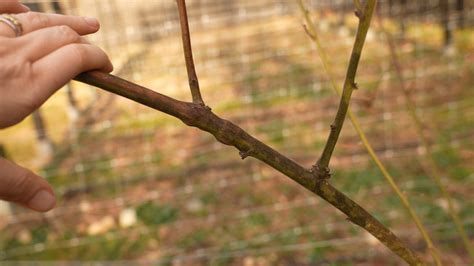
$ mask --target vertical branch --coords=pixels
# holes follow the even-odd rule
[[[190,34],[188,18],[185,0],[177,0],[178,7],[182,34],[183,47],[184,51],[189,84],[192,96],[193,103],[204,105],[204,102],[201,95],[199,83],[194,64]]]
[[[344,84],[343,91],[338,110],[334,121],[331,125],[331,130],[327,141],[321,156],[317,162],[313,167],[313,171],[321,178],[329,178],[330,174],[329,167],[329,163],[331,158],[343,126],[350,102],[351,97],[353,90],[358,88],[355,82],[357,71],[366,37],[369,29],[372,17],[377,1],[375,0],[368,0],[362,10],[355,13],[359,18],[359,23],[356,37],[350,59]]]
[[[395,193],[401,200],[402,204],[409,214],[420,232],[432,255],[437,264],[440,265],[441,263],[436,250],[430,237],[427,232],[427,231],[408,199],[403,193],[388,170],[375,152],[364,132],[357,117],[348,109],[348,115],[357,133],[370,156],[380,170],[382,174]],[[322,62],[324,68],[328,76],[334,91],[339,95],[341,95],[341,90],[335,81],[335,75],[327,54],[320,41],[317,32],[311,19],[308,11],[304,6],[302,0],[298,0],[299,7],[304,16],[304,17],[306,23],[305,28],[309,36],[316,45],[317,50]],[[360,6],[356,6],[356,11],[360,10]]]
[[[414,123],[416,131],[422,145],[425,150],[425,159],[429,167],[425,169],[432,177],[439,188],[443,197],[446,201],[448,206],[448,212],[451,217],[467,251],[472,261],[474,261],[474,249],[465,230],[461,220],[455,209],[451,195],[446,189],[441,179],[442,171],[438,164],[437,164],[427,137],[424,132],[424,126],[422,120],[418,115],[416,111],[415,104],[412,99],[404,78],[395,43],[392,36],[384,27],[379,17],[379,24],[381,29],[385,36],[390,54],[391,58],[391,62],[394,69],[400,86],[404,96],[407,109],[410,116]]]

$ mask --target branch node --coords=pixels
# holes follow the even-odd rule
[[[249,149],[246,151],[240,151],[239,154],[240,155],[242,160],[244,160],[248,157],[252,155],[253,151],[253,149],[249,148],[251,149]]]
[[[323,181],[331,178],[330,168],[328,167],[321,167],[318,162],[317,164],[313,165],[313,166],[310,171],[313,175],[317,181]]]
[[[204,103],[203,101],[198,101],[196,102],[192,102],[192,103],[194,107],[194,108],[205,109],[207,111],[212,111],[212,108]]]
[[[358,11],[361,15],[363,13],[362,10],[363,10],[362,5],[360,2],[360,0],[354,0],[354,4],[357,12]]]
[[[352,85],[352,86],[354,90],[358,90],[359,89],[358,84],[359,83],[354,82]]]
[[[355,16],[361,20],[365,19],[364,18],[364,14],[362,10],[356,9],[354,12]]]
[[[307,25],[306,24],[302,24],[303,28],[305,32],[308,36],[309,38],[313,40],[317,38],[310,32],[310,31]]]
[[[354,0],[355,10],[354,12],[356,17],[357,17],[361,20],[365,19],[364,18],[364,13],[362,5],[359,0]]]

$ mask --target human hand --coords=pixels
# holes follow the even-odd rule
[[[51,95],[77,75],[83,72],[95,69],[110,72],[113,68],[107,56],[101,49],[86,42],[81,36],[96,32],[100,27],[97,19],[31,12],[15,14],[15,18],[23,24],[23,35],[15,38],[15,33],[6,23],[0,23],[0,128],[4,128],[18,123],[44,103]]]
[[[98,21],[92,18],[88,18],[30,12],[16,0],[0,0],[0,14],[11,13],[23,25],[23,34],[17,38],[14,30],[7,23],[0,22],[0,129],[17,124],[43,104],[51,95],[80,73],[91,70],[97,70],[111,72],[113,68],[111,63],[107,56],[101,49],[86,42],[81,36],[96,32],[100,27]],[[30,171],[4,159],[0,159],[0,199],[15,202],[37,211],[47,211],[55,207],[55,196],[52,188],[45,180]]]

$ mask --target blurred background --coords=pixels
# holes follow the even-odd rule
[[[5,203],[0,206],[0,260],[134,261],[156,265],[296,265],[321,264],[341,265],[360,264],[388,265],[403,263],[375,240],[326,203],[267,166],[253,159],[242,161],[235,149],[221,144],[208,134],[186,126],[176,119],[89,86],[72,82],[56,93],[48,103],[19,125],[0,131],[0,150],[2,155],[41,174],[55,187],[59,201],[56,209],[46,214],[39,214]],[[304,30],[302,16],[295,1],[271,0],[187,0],[197,72],[205,101],[219,115],[236,123],[249,132],[301,164],[310,167],[320,155],[339,101],[320,62],[318,54]],[[474,89],[474,0],[427,0],[423,1],[380,0],[377,12],[383,19],[383,25],[395,38],[404,77],[438,164],[443,168],[443,180],[455,200],[455,206],[470,237],[474,237]],[[351,108],[358,115],[370,141],[415,207],[447,262],[452,265],[467,265],[468,257],[447,213],[447,205],[428,173],[423,155],[426,151],[421,145],[391,62],[387,42],[375,17],[363,55]],[[59,0],[24,1],[36,10],[99,17],[102,30],[88,39],[107,51],[115,66],[114,74],[162,93],[186,101],[190,99],[181,41],[176,1],[170,0]],[[351,124],[347,121],[332,162],[333,183],[382,221],[429,261],[429,255],[415,226],[367,154]],[[312,0],[306,2],[336,73],[338,84],[342,85],[357,26],[352,0]]]

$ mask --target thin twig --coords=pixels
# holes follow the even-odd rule
[[[429,167],[425,167],[425,169],[434,180],[440,190],[443,197],[446,201],[448,206],[448,212],[451,217],[467,251],[472,261],[474,262],[474,249],[466,233],[461,220],[454,207],[452,196],[450,194],[446,189],[441,178],[443,172],[437,163],[433,155],[434,153],[424,132],[424,126],[422,121],[416,111],[415,104],[412,99],[404,78],[401,64],[399,60],[397,49],[393,37],[384,26],[382,19],[379,15],[378,18],[378,23],[381,30],[384,34],[386,39],[391,58],[392,65],[394,68],[399,84],[404,96],[407,109],[410,116],[413,121],[418,136],[425,151],[424,157]]]
[[[182,39],[184,52],[189,84],[192,96],[193,103],[204,105],[204,102],[201,95],[199,81],[196,73],[193,56],[190,34],[186,5],[185,0],[177,0],[182,35]]]
[[[426,229],[407,198],[396,183],[394,179],[373,149],[373,148],[361,127],[357,116],[353,114],[351,110],[348,110],[348,115],[352,123],[362,142],[372,159],[374,161],[384,177],[390,185],[392,189],[400,199],[404,207],[408,212],[412,218],[426,243],[428,248],[431,252],[434,260],[440,265],[440,261],[432,241]],[[309,12],[305,7],[302,0],[298,0],[299,6],[306,22],[305,29],[309,36],[316,45],[319,54],[325,70],[329,78],[333,88],[338,95],[341,95],[341,90],[335,81],[335,75],[331,64],[328,58],[327,54],[320,41],[313,22],[310,17]]]
[[[142,104],[175,117],[179,119],[188,126],[195,127],[212,134],[221,143],[235,147],[241,152],[258,159],[282,173],[312,192],[318,195],[346,215],[350,221],[363,228],[379,240],[387,247],[411,265],[424,265],[413,251],[409,248],[395,235],[362,207],[334,187],[326,180],[319,180],[315,177],[314,173],[281,154],[252,136],[236,125],[215,115],[211,110],[201,105],[179,101],[169,97],[119,78],[112,75],[94,71],[79,75],[76,80],[92,85]]]
[[[319,178],[329,178],[329,163],[336,145],[346,117],[349,106],[352,93],[354,89],[357,89],[357,85],[355,81],[356,75],[365,41],[370,25],[372,17],[377,1],[375,0],[368,0],[365,5],[362,14],[358,15],[359,19],[359,23],[356,37],[350,59],[344,84],[342,95],[337,113],[334,121],[331,125],[331,130],[327,141],[321,156],[320,158],[314,166],[313,169]]]

